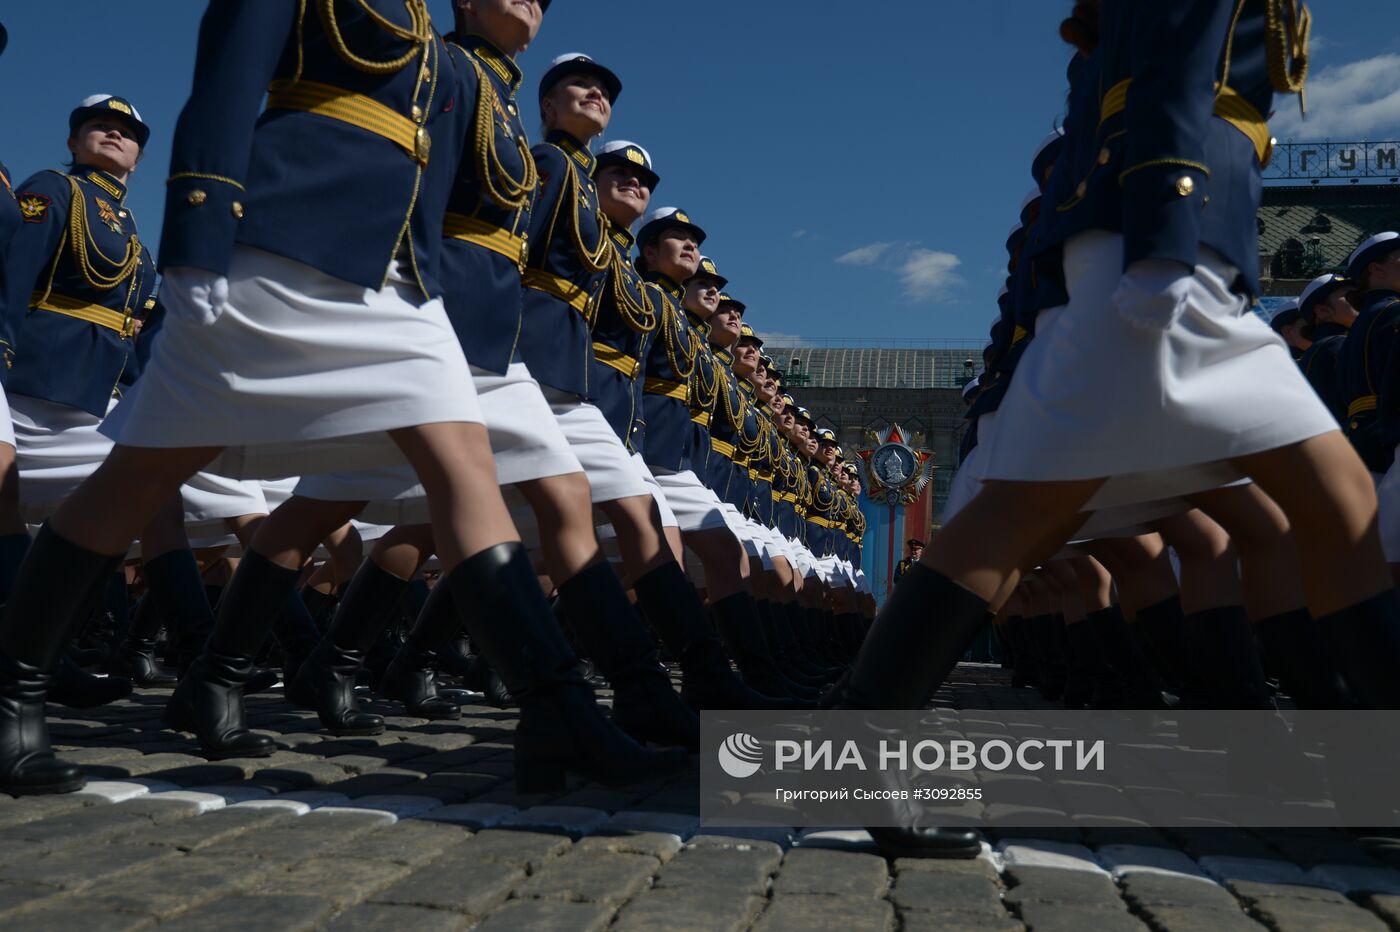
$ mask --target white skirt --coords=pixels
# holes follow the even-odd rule
[[[487,429],[500,485],[504,485],[583,471],[583,467],[525,363],[513,363],[503,375],[472,367],[471,372],[481,416]],[[406,465],[304,476],[295,486],[295,493],[308,498],[331,501],[368,501],[360,516],[365,522],[392,525],[429,523],[427,496],[412,468]]]
[[[662,491],[677,520],[677,525],[682,532],[695,532],[727,527],[722,504],[714,492],[702,483],[693,471],[688,470],[672,473],[653,468],[654,479]]]
[[[12,424],[9,403],[3,385],[0,385],[0,443],[7,444],[12,447],[16,446],[15,434]]]
[[[1121,318],[1110,298],[1122,274],[1122,236],[1090,230],[1065,244],[1064,265],[1070,304],[1040,315],[1036,336],[1020,362],[999,411],[1000,421],[989,445],[985,480],[1060,481],[1109,478],[1085,510],[1171,498],[1220,486],[1241,477],[1225,460],[1286,446],[1337,429],[1336,423],[1292,360],[1283,341],[1228,288],[1238,272],[1212,250],[1203,247],[1196,267],[1194,301],[1167,331],[1139,329]]]
[[[1400,461],[1393,463],[1380,482],[1377,489],[1379,504],[1379,527],[1385,558],[1388,563],[1400,563]],[[1396,453],[1400,456],[1400,446]]]
[[[595,405],[581,401],[573,394],[546,387],[542,390],[557,422],[588,478],[593,503],[606,502],[651,494],[650,488],[634,464],[632,455],[623,444],[602,413]]]
[[[15,430],[21,515],[27,523],[37,524],[48,518],[62,503],[106,459],[114,443],[99,431],[102,420],[80,409],[24,395],[10,396],[11,416]],[[268,512],[257,483],[243,483],[201,472],[196,474],[180,489],[184,505],[186,531],[192,539],[224,538],[225,519]],[[115,399],[109,405],[109,413],[117,403]]]
[[[372,468],[405,462],[385,431],[427,423],[481,421],[467,364],[440,299],[420,304],[413,288],[393,281],[376,291],[336,279],[305,265],[243,245],[234,250],[227,280],[180,268],[167,273],[161,294],[169,316],[139,381],[103,425],[103,434],[122,444],[141,447],[222,447],[223,451],[207,470],[236,478],[274,478],[340,469]]]

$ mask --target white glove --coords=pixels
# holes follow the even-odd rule
[[[189,267],[167,269],[163,275],[160,293],[161,302],[171,316],[192,324],[203,326],[211,324],[218,318],[227,304],[229,287],[227,278],[206,270]]]
[[[1169,260],[1149,259],[1133,262],[1124,273],[1111,299],[1120,317],[1136,327],[1147,330],[1168,330],[1185,311],[1194,279],[1191,269],[1179,262]]]

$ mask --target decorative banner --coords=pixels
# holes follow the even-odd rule
[[[873,431],[866,431],[866,440],[874,449],[857,451],[865,466],[867,496],[874,502],[883,502],[892,507],[913,504],[932,480],[934,472],[933,453],[923,448],[923,435],[915,433],[907,443],[898,425],[893,425],[883,440]]]

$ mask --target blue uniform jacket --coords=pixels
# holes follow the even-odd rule
[[[0,352],[3,356],[3,364],[0,368],[0,385],[4,385],[13,357],[14,326],[12,318],[6,308],[7,283],[6,272],[7,264],[6,255],[10,241],[21,226],[23,219],[14,194],[11,178],[7,168],[0,162],[0,205]]]
[[[532,150],[540,173],[540,192],[531,218],[519,352],[539,383],[586,398],[593,357],[591,327],[597,293],[603,283],[612,247],[606,232],[608,223],[599,210],[592,174],[596,162],[588,149],[566,133],[556,131]]]
[[[1400,293],[1383,290],[1371,290],[1364,296],[1362,309],[1347,335],[1339,353],[1340,382],[1347,407],[1343,430],[1369,469],[1378,473],[1385,473],[1393,460],[1396,442],[1379,411],[1381,400],[1385,398],[1385,419],[1393,423],[1400,406],[1400,399],[1394,389],[1400,386],[1400,367],[1391,364],[1398,361],[1394,350],[1400,342]]]
[[[658,314],[658,328],[649,344],[644,364],[643,419],[646,425],[646,441],[643,451],[645,461],[649,466],[674,472],[693,468],[702,481],[709,448],[707,436],[703,449],[696,449],[689,405],[690,383],[704,338],[690,326],[680,307],[682,289],[663,275],[647,275],[648,287]]]
[[[697,387],[698,379],[692,381],[692,397],[700,390],[712,385],[713,403],[707,407],[710,454],[705,482],[721,500],[728,502],[743,510],[743,496],[747,489],[738,484],[738,469],[735,464],[740,435],[747,410],[747,398],[740,392],[739,381],[729,369],[733,362],[733,355],[729,350],[711,346],[708,357],[713,361],[713,382]],[[697,367],[697,374],[702,370],[704,359]]]
[[[126,187],[105,172],[79,165],[70,175],[51,170],[38,173],[15,189],[23,222],[11,240],[6,260],[6,315],[13,330],[14,363],[6,382],[8,391],[74,407],[101,418],[119,385],[130,384],[140,370],[133,351],[135,324],[154,304],[155,265],[139,240],[135,220],[125,205]]]
[[[522,78],[516,63],[478,35],[450,36],[447,41],[456,83],[455,95],[460,122],[462,157],[450,190],[442,229],[441,274],[446,310],[471,365],[502,375],[515,357],[522,316],[522,274],[526,251],[526,234],[537,187],[537,173],[515,96]]]
[[[608,272],[599,295],[592,336],[593,368],[589,381],[588,400],[600,409],[622,441],[634,454],[643,452],[645,445],[645,424],[643,413],[644,361],[649,341],[655,332],[659,318],[653,291],[647,288],[628,260],[634,240],[628,230],[609,227],[613,247]]]
[[[1347,328],[1331,323],[1319,323],[1314,329],[1313,344],[1304,352],[1299,364],[1305,376],[1339,424],[1345,422],[1347,405],[1340,383],[1340,353],[1346,337]]]
[[[1091,228],[1124,233],[1124,267],[1143,259],[1171,260],[1194,267],[1201,244],[1211,246],[1240,271],[1242,291],[1258,294],[1257,210],[1260,196],[1261,161],[1270,155],[1266,115],[1272,110],[1274,94],[1265,42],[1266,0],[1181,0],[1165,4],[1140,0],[1105,0],[1102,6],[1098,116],[1093,135],[1095,155],[1063,199],[1051,202],[1057,221],[1040,244],[1043,249]]]
[[[163,268],[192,267],[226,275],[235,243],[255,247],[313,267],[331,276],[375,290],[383,288],[392,259],[402,255],[405,273],[426,298],[442,294],[437,278],[446,196],[456,171],[460,132],[455,131],[455,84],[444,43],[433,31],[423,0],[362,0],[356,3],[309,4],[295,0],[211,0],[201,23],[193,89],[176,126],[160,255]]]

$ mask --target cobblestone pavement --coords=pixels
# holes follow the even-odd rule
[[[1400,927],[1400,854],[1341,831],[1141,830],[1030,831],[991,837],[980,858],[970,861],[885,860],[861,833],[770,830],[728,834],[698,825],[695,778],[619,791],[588,785],[561,796],[518,796],[510,779],[512,713],[469,704],[456,724],[390,717],[384,736],[341,740],[320,733],[314,715],[294,710],[273,693],[249,699],[250,715],[281,747],[273,758],[207,762],[187,738],[162,728],[158,719],[166,693],[155,690],[89,713],[60,710],[52,734],[64,757],[86,765],[92,783],[79,795],[0,800],[0,929],[311,929],[518,929],[819,930],[1172,930],[1381,930]],[[960,708],[1033,708],[1043,704],[1029,690],[1012,690],[1000,669],[963,666],[939,700]]]

